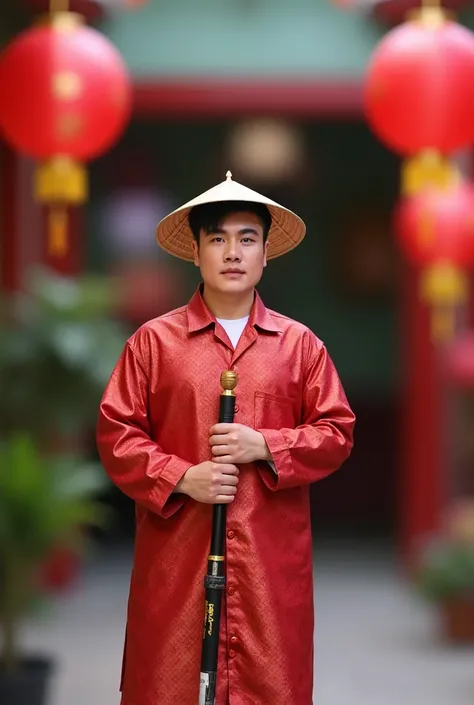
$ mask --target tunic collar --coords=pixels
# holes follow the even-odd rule
[[[188,329],[190,333],[202,330],[216,323],[216,319],[207,306],[202,296],[202,284],[201,284],[186,307],[188,323]],[[255,291],[255,299],[250,313],[249,322],[249,326],[257,327],[265,331],[272,332],[281,332],[282,330],[270,312],[265,306],[257,291]]]

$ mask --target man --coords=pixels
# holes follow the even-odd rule
[[[311,705],[313,682],[313,596],[309,485],[335,471],[348,456],[353,444],[354,417],[324,344],[305,326],[266,308],[255,290],[268,259],[289,251],[305,237],[305,223],[287,209],[233,181],[229,173],[225,181],[166,217],[157,228],[157,240],[164,249],[199,266],[203,282],[188,305],[145,324],[128,340],[101,402],[98,429],[98,445],[103,464],[112,481],[136,503],[136,540],[121,684],[122,705],[198,705],[204,603],[203,577],[207,569],[213,503],[227,503],[226,582],[220,635],[217,705]],[[232,368],[238,372],[235,424],[217,424],[221,373]]]

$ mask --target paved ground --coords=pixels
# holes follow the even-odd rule
[[[438,642],[434,615],[413,594],[398,576],[388,551],[346,544],[324,544],[316,553],[316,672],[315,705],[474,705],[474,649],[451,650]],[[59,654],[60,660],[52,705],[118,705],[117,689],[124,629],[124,618],[131,558],[130,551],[122,549],[101,554],[90,566],[77,589],[62,602],[48,619],[27,629],[26,639],[31,645],[49,649]]]

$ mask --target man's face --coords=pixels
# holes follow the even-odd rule
[[[222,220],[217,231],[208,234],[201,230],[199,248],[196,242],[193,243],[195,265],[200,267],[202,279],[205,285],[214,291],[223,293],[244,293],[252,289],[260,281],[266,262],[266,252],[268,243],[264,243],[262,222],[258,216],[249,212],[231,213]]]

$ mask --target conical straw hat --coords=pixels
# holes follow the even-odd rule
[[[185,204],[164,218],[158,225],[156,231],[156,238],[159,245],[167,252],[184,260],[194,261],[192,246],[193,236],[188,219],[192,207],[208,203],[228,201],[240,201],[265,204],[268,208],[272,218],[272,222],[268,237],[267,259],[275,258],[288,252],[297,246],[305,236],[306,228],[305,223],[296,214],[262,195],[232,180],[231,172],[227,172],[226,180]]]

